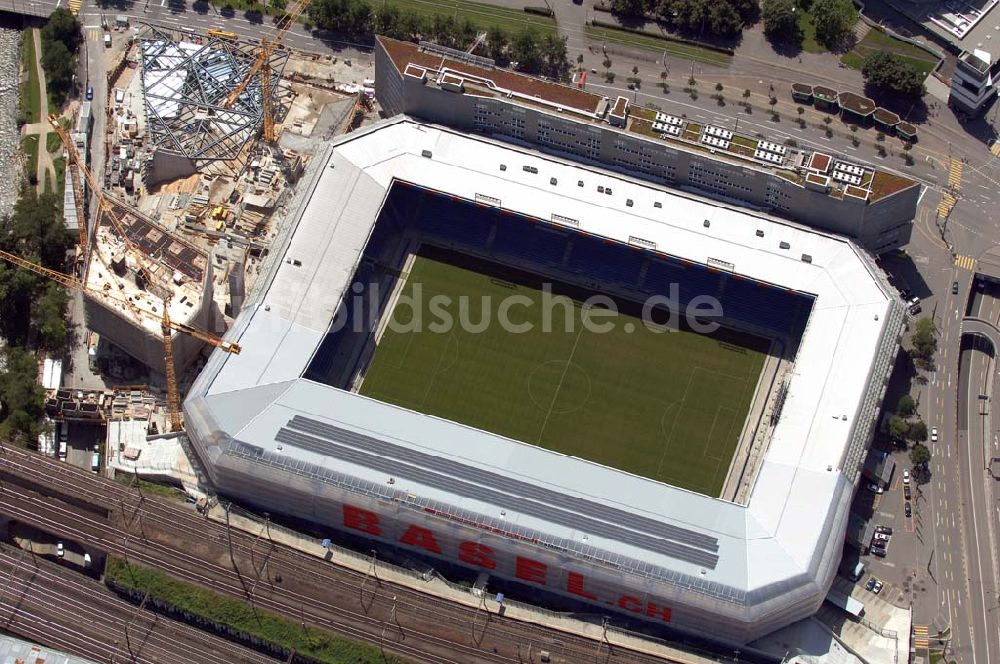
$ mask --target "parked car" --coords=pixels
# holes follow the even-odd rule
[[[876,483],[869,483],[867,488],[874,493],[879,494],[883,494],[883,488]]]
[[[87,101],[91,101],[93,100],[94,94],[93,87],[89,84],[86,91],[86,99]]]
[[[911,488],[909,484],[905,484],[907,485],[904,485],[904,496],[906,500],[911,500],[912,495],[911,490]]]
[[[876,532],[874,535],[874,542],[884,541],[888,542],[887,541],[891,538],[888,534]]]
[[[910,307],[909,312],[911,315],[916,316],[922,312],[922,308],[920,304],[915,304]]]
[[[905,516],[907,517],[911,517],[912,515],[912,509],[911,504],[908,500],[904,505]]]
[[[875,579],[875,582],[873,590],[874,594],[879,594],[883,587],[883,583],[879,580]]]
[[[887,553],[886,549],[883,547],[872,546],[871,551],[872,555],[883,558],[886,557]]]
[[[866,590],[870,591],[874,591],[874,588],[877,581],[877,580],[873,575],[868,581],[865,586]]]
[[[931,441],[933,442],[937,442],[938,440],[938,431],[936,427],[932,427],[931,430]]]
[[[876,533],[884,533],[888,535],[893,535],[893,530],[891,526],[879,525],[875,529]]]
[[[910,481],[910,473],[908,469],[904,469],[903,474],[903,481],[904,485],[908,485]]]

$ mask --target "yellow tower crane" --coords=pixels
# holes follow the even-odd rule
[[[129,209],[128,205],[119,201],[114,201],[105,192],[77,150],[73,141],[66,130],[60,125],[56,116],[50,114],[48,119],[54,130],[59,137],[68,153],[70,162],[77,165],[84,176],[90,189],[97,197],[99,210],[97,226],[100,226],[101,213],[106,213],[118,234],[129,250],[137,259],[141,253],[130,238],[124,225],[114,207],[113,203],[124,209]],[[86,263],[83,270],[83,280],[85,283],[89,263]],[[83,219],[82,233],[86,233],[87,220]]]
[[[80,179],[81,165],[78,163],[81,157],[73,144],[72,149],[66,147],[69,164],[68,172],[70,176],[77,218],[79,237],[79,250],[78,254],[85,262],[88,246],[88,225],[85,213],[84,193]],[[59,135],[64,144],[73,142],[58,123],[50,117],[50,122],[53,122],[53,126],[58,128]]]
[[[238,343],[230,342],[208,332],[184,324],[173,322],[169,316],[170,297],[163,301],[162,315],[158,319],[162,327],[164,344],[165,370],[167,381],[167,398],[168,416],[172,432],[181,429],[181,415],[179,391],[173,359],[172,331],[178,331],[198,339],[228,353],[239,354],[242,349]],[[103,297],[125,303],[138,315],[154,320],[158,320],[154,315],[137,308],[132,303],[112,295],[110,291],[102,292],[90,288],[83,282],[71,276],[45,267],[10,253],[0,250],[0,257],[14,265],[53,280],[62,285],[79,291],[94,298]]]
[[[258,53],[244,77],[229,94],[222,107],[231,109],[256,75],[260,74],[263,136],[264,141],[270,144],[275,140],[271,93],[271,73],[270,60],[273,53],[279,46],[285,36],[310,3],[310,0],[299,0],[296,6],[280,18],[270,32],[262,38]]]

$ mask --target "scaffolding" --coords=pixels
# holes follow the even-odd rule
[[[237,159],[260,130],[264,106],[262,102],[262,80],[269,79],[271,107],[277,109],[281,78],[289,53],[286,49],[277,48],[272,51],[267,66],[270,76],[256,75],[230,107],[226,107],[227,98],[235,87],[246,77],[257,56],[258,45],[220,36],[198,36],[155,25],[143,24],[138,39],[143,102],[147,121],[148,140],[153,148],[199,162]]]

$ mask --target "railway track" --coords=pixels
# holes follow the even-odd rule
[[[324,616],[314,615],[318,625],[355,638],[384,644],[387,649],[407,651],[418,635],[435,654],[450,651],[463,660],[432,660],[421,654],[422,661],[522,662],[530,648],[550,650],[553,662],[609,661],[640,664],[663,663],[664,659],[562,631],[492,615],[400,585],[373,582],[367,575],[330,563],[318,557],[273,542],[263,535],[254,536],[205,519],[183,504],[142,496],[138,490],[24,450],[0,450],[0,476],[22,481],[105,508],[124,525],[115,528],[108,519],[102,524],[89,523],[98,529],[79,532],[80,540],[103,550],[235,596],[250,597],[261,606],[273,601],[272,610],[288,615],[289,604],[295,604],[294,616],[301,615],[300,606],[322,607]],[[218,548],[217,556],[227,555],[231,544],[234,559],[243,559],[239,572],[142,536],[145,528],[170,534],[175,539],[212,544]],[[38,528],[72,538],[63,528],[88,518],[86,514],[73,516],[66,509]],[[304,594],[288,590],[291,584],[323,591]],[[0,504],[0,512],[19,509],[7,499]],[[20,516],[30,523],[31,510],[23,510]],[[331,594],[337,601],[330,603],[322,599]],[[211,577],[195,571],[211,569]],[[416,652],[399,652],[416,658]],[[101,543],[86,538],[100,536]],[[434,635],[447,632],[445,640]],[[283,577],[283,587],[274,582]]]
[[[249,595],[239,574],[198,557],[149,540],[138,541],[108,522],[93,516],[79,513],[54,500],[39,497],[29,492],[19,492],[8,484],[0,490],[0,512],[39,529],[81,542],[127,561],[163,571],[174,577],[237,599],[246,600],[250,597],[254,606],[308,625],[365,642],[381,644],[385,650],[429,664],[457,664],[461,662],[502,662],[507,660],[437,636],[406,629],[406,641],[386,641],[383,637],[392,635],[382,619],[346,610],[334,605],[278,587],[275,592]]]
[[[221,661],[249,664],[271,664],[273,659],[207,632],[144,610],[107,592],[102,584],[81,575],[71,574],[53,563],[35,558],[11,547],[0,545],[0,626],[25,638],[85,656],[96,661],[130,661],[137,664],[175,662],[180,652],[190,664],[216,664]]]

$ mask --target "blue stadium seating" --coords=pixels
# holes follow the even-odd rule
[[[493,225],[499,215],[496,209],[484,208],[462,201],[436,198],[417,207],[419,214],[415,215],[415,226],[423,233],[459,246],[485,247]]]
[[[523,260],[541,265],[558,265],[562,262],[569,236],[567,232],[545,229],[536,224],[505,216],[498,225],[496,235],[490,249],[492,254]]]
[[[643,257],[643,253],[617,243],[582,234],[573,238],[573,245],[566,264],[567,269],[598,281],[606,281],[633,287],[637,285]]]
[[[596,237],[469,203],[410,186],[395,186],[373,231],[355,279],[363,283],[379,280],[381,290],[388,293],[403,247],[401,229],[409,229],[428,238],[481,255],[495,256],[499,263],[516,261],[519,265],[537,265],[541,274],[554,270],[576,273],[582,281],[615,284],[651,295],[669,294],[671,284],[678,284],[680,305],[685,307],[695,295],[712,295],[721,301],[725,318],[735,325],[795,338],[805,328],[813,298],[713,269]],[[349,324],[341,332],[328,334],[306,374],[318,380],[344,379],[343,367],[339,366],[363,340],[363,333],[352,332]]]

